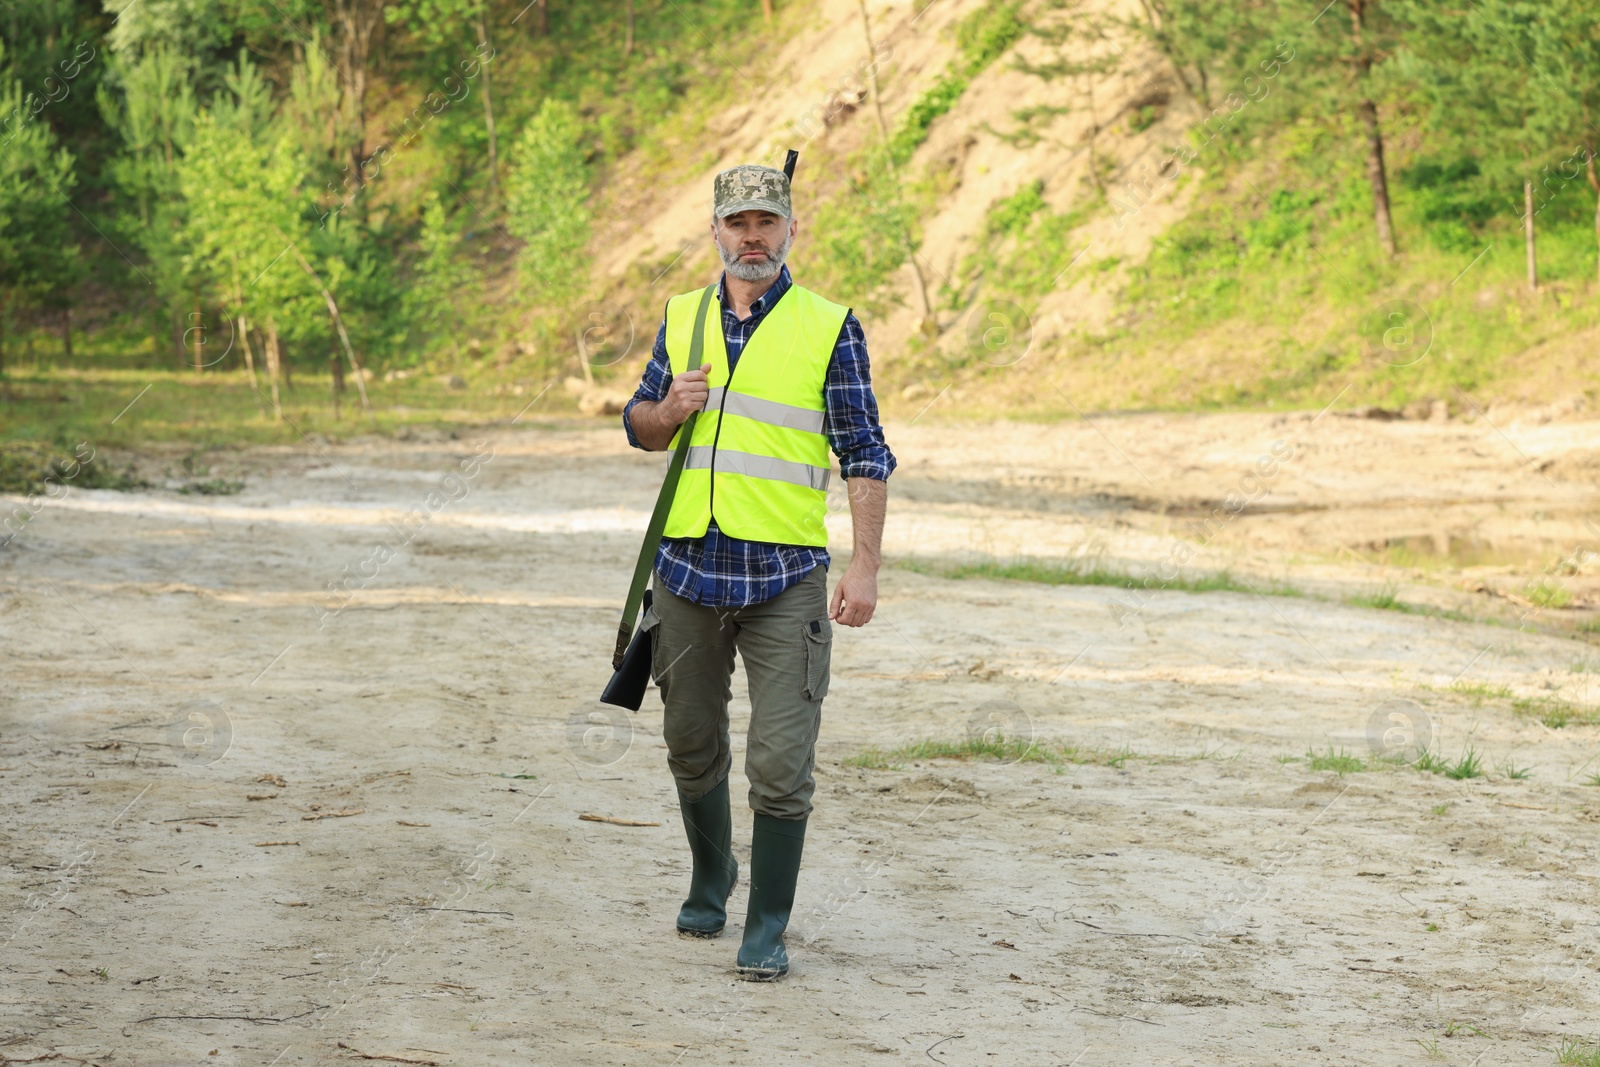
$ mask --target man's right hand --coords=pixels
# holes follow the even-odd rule
[[[709,397],[708,377],[712,364],[707,362],[698,369],[691,370],[673,378],[666,396],[661,405],[663,412],[670,420],[674,427],[679,426],[693,413],[704,409]]]

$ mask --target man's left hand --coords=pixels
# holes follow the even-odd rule
[[[846,570],[836,587],[830,605],[829,618],[849,627],[859,627],[865,625],[873,616],[877,600],[876,569],[859,566],[853,562]]]

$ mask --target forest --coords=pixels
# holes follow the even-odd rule
[[[266,0],[12,0],[0,20],[4,139],[0,151],[0,370],[11,379],[42,368],[248,373],[259,413],[278,416],[297,375],[319,379],[329,399],[370,407],[366,382],[423,368],[457,381],[488,364],[536,383],[594,371],[581,349],[589,301],[615,284],[592,276],[594,220],[618,209],[613,189],[650,181],[717,149],[688,111],[762,88],[742,73],[806,22],[807,0],[531,0]],[[1594,5],[1580,0],[1336,0],[1322,5],[1294,0],[1141,0],[1134,6],[1010,0],[979,5],[956,25],[949,66],[865,141],[843,166],[884,191],[876,210],[900,224],[903,241],[877,242],[847,193],[826,201],[809,269],[870,311],[911,299],[934,335],[940,310],[971,302],[959,280],[940,286],[919,267],[917,213],[942,195],[937,173],[914,154],[983,70],[1006,64],[1063,86],[1110,75],[1130,62],[1129,38],[1152,44],[1200,115],[1152,173],[1122,174],[1102,158],[1085,209],[1052,217],[1031,185],[990,206],[982,243],[965,264],[1011,295],[1039,297],[1086,214],[1125,215],[1205,148],[1210,191],[1130,277],[1121,340],[1142,321],[1181,332],[1235,313],[1229,297],[1264,261],[1316,251],[1327,227],[1345,225],[1382,263],[1431,249],[1470,256],[1492,242],[1521,241],[1529,289],[1550,278],[1600,279],[1599,40]],[[1219,186],[1254,160],[1299,171],[1294,186],[1265,191],[1251,219],[1240,220]],[[1027,146],[1064,106],[1016,110],[1003,138]],[[1130,133],[1156,118],[1160,101],[1126,116]],[[892,290],[908,260],[914,268],[913,297]],[[1303,294],[1305,301],[1339,304],[1337,287]],[[863,81],[857,99],[873,94],[888,68]],[[1166,282],[1185,282],[1175,306]]]

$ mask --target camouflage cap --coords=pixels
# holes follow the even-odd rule
[[[764,210],[787,218],[793,216],[789,178],[780,170],[758,165],[741,165],[717,173],[714,183],[714,216],[719,219],[746,210]]]

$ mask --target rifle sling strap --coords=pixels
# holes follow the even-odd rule
[[[692,412],[681,428],[677,445],[672,456],[639,553],[619,627],[612,668],[619,669],[633,633],[634,625],[653,566],[654,559],[662,536],[684,465],[698,412]],[[706,322],[717,285],[713,283],[703,291],[698,305],[687,366],[691,370],[699,368],[703,353]]]

